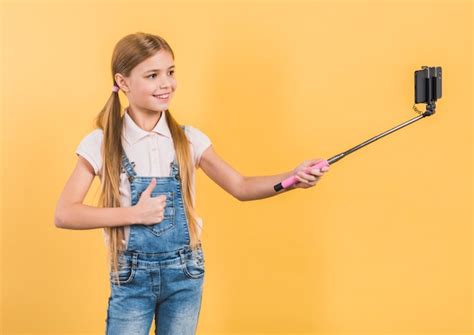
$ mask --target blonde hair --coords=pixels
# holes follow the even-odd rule
[[[99,200],[99,206],[106,207],[120,207],[120,194],[119,190],[121,161],[123,150],[121,139],[123,120],[122,110],[118,93],[112,92],[107,102],[96,118],[96,126],[103,130],[103,140],[101,151],[103,159],[101,189]],[[168,51],[174,59],[174,54],[170,46],[162,37],[146,33],[138,32],[126,36],[119,40],[114,49],[111,63],[113,82],[116,86],[114,76],[117,72],[128,77],[135,66],[162,50]],[[190,233],[190,246],[194,251],[199,243],[197,224],[197,215],[194,208],[194,202],[192,196],[192,185],[194,168],[187,138],[182,128],[167,109],[164,113],[166,113],[166,117],[173,141],[179,168],[184,205]],[[118,265],[119,253],[125,249],[122,240],[124,240],[124,226],[105,227],[109,238],[108,253],[109,266],[117,275],[118,283]]]

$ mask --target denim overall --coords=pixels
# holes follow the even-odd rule
[[[195,334],[201,306],[204,275],[204,257],[201,243],[197,250],[192,251],[189,245],[190,239],[188,224],[181,192],[181,181],[176,157],[171,164],[170,177],[156,177],[156,185],[151,194],[152,198],[161,195],[166,195],[166,203],[163,221],[152,225],[135,224],[130,226],[130,232],[126,250],[119,255],[118,284],[112,268],[109,274],[111,292],[108,302],[106,325],[106,334],[119,335],[148,335],[154,317],[155,319],[155,334],[164,335],[190,335]],[[124,167],[130,181],[132,206],[137,204],[141,194],[149,185],[153,177],[149,176],[138,176],[124,151],[122,158],[122,167]]]

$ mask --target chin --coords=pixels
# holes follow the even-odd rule
[[[150,110],[156,111],[156,112],[160,111],[164,111],[168,109],[169,108],[169,104],[160,104],[157,106],[155,105],[150,108]]]

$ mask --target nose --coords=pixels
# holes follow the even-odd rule
[[[163,79],[160,84],[160,88],[163,89],[163,88],[167,88],[171,87],[171,84],[169,80],[167,79]]]

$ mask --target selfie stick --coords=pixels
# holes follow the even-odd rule
[[[436,99],[441,96],[441,70],[437,70],[440,72],[435,72],[435,77],[440,76],[435,80],[431,80],[429,68],[423,66],[423,70],[428,69],[428,73],[427,78],[421,78],[422,80],[426,79],[426,82],[422,81],[421,83],[416,81],[419,78],[415,72],[415,103],[417,103],[418,96],[417,95],[418,86],[424,85],[422,94],[425,94],[429,102],[424,113],[397,126],[374,137],[344,152],[332,157],[327,160],[323,160],[307,167],[304,172],[309,174],[311,170],[326,167],[338,161],[353,152],[387,135],[427,116],[434,114],[436,106],[435,103]],[[295,184],[299,181],[296,176],[292,176],[273,186],[276,192],[289,187]],[[418,113],[419,112],[414,106],[414,108]]]

